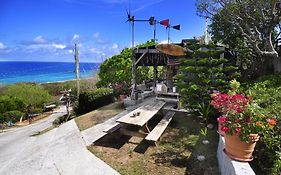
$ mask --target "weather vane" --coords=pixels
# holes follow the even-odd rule
[[[127,21],[125,22],[130,22],[132,27],[132,88],[131,99],[133,100],[137,100],[137,96],[136,81],[136,62],[134,54],[134,26],[135,22],[147,22],[152,26],[154,26],[154,42],[156,42],[156,24],[159,23],[162,25],[166,26],[166,28],[168,31],[168,44],[170,41],[170,28],[177,29],[175,30],[180,30],[180,26],[179,24],[177,25],[171,26],[169,20],[170,19],[163,20],[159,22],[156,20],[154,16],[152,16],[148,19],[134,19],[136,18],[132,15],[131,14],[130,9],[129,12],[127,10]]]

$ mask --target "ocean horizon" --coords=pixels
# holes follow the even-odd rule
[[[76,78],[75,69],[75,62],[53,62],[19,61],[0,61],[0,84],[11,84],[24,82],[43,83],[61,82],[64,81],[72,80]],[[100,63],[89,63],[82,62],[80,65],[80,78],[85,78],[97,76],[96,75],[99,69]]]

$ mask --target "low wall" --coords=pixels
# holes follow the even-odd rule
[[[235,161],[229,158],[223,151],[225,144],[225,142],[224,137],[220,136],[219,137],[219,141],[217,153],[217,157],[219,165],[219,170],[220,168],[221,175],[255,175],[254,171],[252,169],[249,164],[250,163],[244,162]]]

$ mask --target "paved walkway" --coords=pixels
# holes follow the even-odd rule
[[[155,100],[155,98],[147,98],[146,100],[139,104],[126,109],[126,110],[119,114],[108,120],[103,123],[96,125],[81,132],[82,135],[85,142],[87,146],[92,144],[94,142],[106,135],[106,133],[102,131],[106,130],[116,124],[116,121],[123,116],[127,114],[131,111],[143,105],[145,105],[149,103],[153,100]]]
[[[29,126],[10,131],[0,134],[0,174],[3,175],[75,175],[86,175],[90,174],[99,175],[119,175],[119,173],[114,170],[87,150],[85,143],[74,120],[72,120],[42,135],[36,136],[30,136],[34,131],[38,129],[38,124],[29,125]]]

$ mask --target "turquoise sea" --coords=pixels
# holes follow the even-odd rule
[[[41,83],[56,82],[61,81],[72,80],[76,78],[75,73],[75,63],[65,62],[26,62],[10,61],[8,62],[0,62],[0,84],[10,84],[22,82],[30,82]],[[91,77],[96,75],[99,69],[100,63],[80,63],[80,77],[83,78]]]

